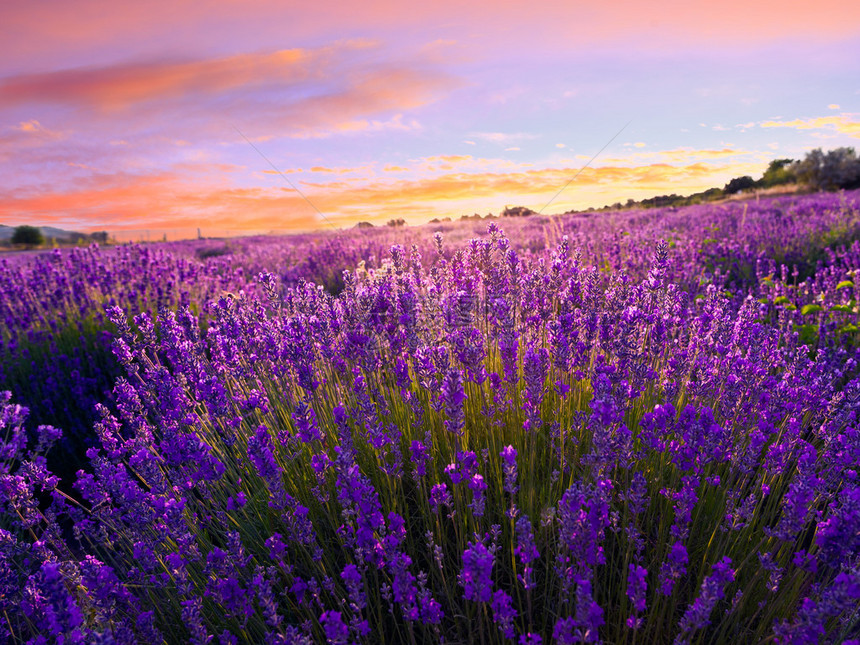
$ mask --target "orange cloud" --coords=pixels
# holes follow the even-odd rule
[[[834,130],[841,134],[846,134],[853,137],[860,138],[860,121],[855,120],[856,114],[845,113],[837,116],[831,116],[801,119],[796,119],[789,121],[778,121],[774,120],[763,122],[760,127],[783,127],[803,130],[814,129],[823,129]]]
[[[230,184],[230,169],[204,165],[196,176],[189,165],[184,176],[169,172],[140,176],[123,174],[98,176],[72,190],[49,190],[39,193],[0,196],[0,222],[46,224],[75,229],[102,230],[133,237],[143,231],[167,231],[170,238],[196,235],[196,226],[203,226],[207,235],[309,230],[350,225],[359,220],[383,221],[400,216],[415,224],[434,217],[457,216],[465,213],[497,211],[512,203],[540,209],[578,172],[578,168],[551,168],[505,172],[459,172],[408,180],[340,181],[310,184],[304,194],[325,215],[321,216],[299,194],[287,187],[241,187]],[[659,163],[635,167],[609,166],[584,169],[547,211],[556,212],[666,193],[690,193],[727,182],[731,177],[761,172],[757,164],[737,163],[718,166],[701,162],[679,166]]]
[[[328,192],[319,186],[311,199],[326,213],[337,213],[340,220],[353,221],[359,220],[384,221],[393,217],[403,217],[414,224],[435,217],[450,216],[455,217],[465,213],[498,211],[510,204],[525,205],[536,209],[541,208],[578,172],[578,168],[548,168],[513,172],[460,172],[413,180],[394,180],[370,182],[363,186],[329,186]],[[722,184],[735,176],[761,173],[765,164],[736,163],[717,166],[703,162],[680,166],[657,164],[634,167],[607,166],[584,169],[547,211],[558,212],[567,209],[582,209],[631,198],[639,199],[665,193],[692,193]]]
[[[320,228],[325,223],[294,190],[224,187],[181,178],[169,172],[150,175],[138,176],[122,174],[98,177],[73,190],[45,192],[20,196],[0,196],[0,220],[87,230],[107,230],[121,239],[126,239],[144,231],[168,232],[171,239],[181,236],[191,236],[191,231],[201,225],[209,231],[265,232],[272,228],[303,230]]]
[[[660,162],[689,164],[695,161],[708,160],[715,160],[757,154],[751,151],[726,148],[717,150],[713,149],[697,149],[690,147],[680,147],[675,149],[649,152],[631,152],[622,157],[605,158],[604,163],[634,163],[646,160],[660,160]]]

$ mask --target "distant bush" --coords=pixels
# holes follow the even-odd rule
[[[756,186],[756,182],[752,177],[747,175],[747,176],[738,177],[734,178],[727,183],[723,189],[724,193],[729,194],[735,194],[739,192],[753,188]]]
[[[825,153],[819,148],[809,151],[803,161],[794,163],[791,170],[800,182],[806,184],[814,190],[827,190],[848,189],[860,187],[860,161],[857,157],[853,147],[840,147]]]
[[[785,158],[781,159],[772,160],[761,178],[756,185],[761,188],[768,188],[774,186],[796,183],[797,179],[796,175],[791,171],[791,165],[795,161],[792,159]]]
[[[388,221],[386,225],[392,227],[401,227],[406,225],[406,221],[401,218],[397,218],[399,219],[393,219]]]
[[[27,225],[17,226],[12,236],[11,241],[14,244],[21,244],[31,246],[37,246],[44,243],[44,236],[39,228]]]
[[[530,216],[537,213],[536,212],[526,207],[519,206],[517,207],[507,207],[501,212],[501,217],[525,217]]]
[[[358,222],[355,226],[355,228],[373,228],[374,226],[372,223],[364,221],[360,222]]]

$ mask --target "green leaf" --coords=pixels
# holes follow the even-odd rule
[[[853,281],[849,280],[844,280],[837,284],[836,289],[836,290],[853,287],[854,285]]]
[[[830,311],[849,312],[853,312],[852,305],[842,304],[840,305],[834,305],[830,307]]]
[[[818,330],[815,325],[805,324],[798,329],[799,335],[799,339],[801,343],[810,346],[814,346],[818,341]]]
[[[787,304],[783,309],[787,311],[794,311],[798,308],[795,305],[791,304]]]
[[[789,302],[789,299],[785,296],[779,296],[774,299],[774,304],[781,304]]]
[[[858,331],[858,327],[856,325],[852,324],[848,324],[838,329],[838,332],[843,333],[849,333]]]
[[[801,310],[801,315],[806,315],[817,312],[822,310],[822,306],[815,304],[806,304]]]

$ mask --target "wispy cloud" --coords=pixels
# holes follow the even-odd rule
[[[760,124],[762,128],[775,128],[779,127],[803,130],[826,130],[855,137],[860,138],[860,121],[857,121],[857,113],[844,113],[836,116],[831,116],[797,119],[788,121],[774,120],[766,121]]]
[[[10,76],[0,80],[0,111],[19,107],[75,109],[71,118],[82,127],[102,129],[118,124],[130,131],[157,129],[178,140],[224,130],[225,121],[245,124],[249,136],[325,136],[342,133],[421,129],[417,119],[403,115],[405,111],[432,102],[459,84],[458,79],[416,60],[393,63],[381,62],[365,54],[376,46],[365,41],[344,41],[334,45],[214,58],[123,63]]]
[[[691,147],[680,147],[675,149],[635,152],[631,151],[621,156],[606,157],[604,163],[640,165],[644,162],[650,161],[660,163],[683,164],[692,164],[700,162],[723,161],[735,158],[746,158],[755,157],[760,154],[753,151],[727,147],[720,149],[698,149]]]
[[[523,141],[537,139],[540,135],[531,133],[519,132],[512,133],[498,132],[473,132],[468,135],[471,139],[477,139],[496,144],[508,146]]]
[[[0,129],[0,162],[9,161],[14,154],[19,154],[25,150],[31,150],[35,148],[43,148],[60,141],[66,137],[65,133],[47,128],[37,120],[33,119]]]

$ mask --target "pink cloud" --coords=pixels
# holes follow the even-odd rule
[[[820,0],[814,4],[799,0],[768,0],[752,3],[742,0],[725,0],[720,3],[625,0],[600,4],[549,0],[525,3],[484,0],[468,3],[452,0],[419,3],[396,0],[373,0],[350,4],[335,0],[319,0],[312,6],[277,0],[212,0],[203,4],[192,0],[150,0],[144,3],[105,3],[98,0],[42,0],[38,2],[6,2],[0,10],[5,56],[10,63],[29,68],[36,60],[60,62],[65,54],[85,54],[121,49],[132,56],[168,51],[174,53],[217,47],[227,50],[241,40],[266,48],[277,42],[321,42],[348,32],[389,36],[402,35],[404,42],[415,42],[416,33],[430,33],[439,47],[470,40],[479,49],[548,45],[556,48],[582,50],[598,43],[647,42],[656,47],[681,43],[718,45],[763,43],[799,37],[827,40],[856,36],[860,17],[860,5],[839,0]]]
[[[240,124],[247,135],[255,140],[280,136],[317,137],[340,133],[390,130],[401,131],[420,130],[421,124],[414,118],[404,118],[403,112],[433,102],[460,84],[460,80],[413,59],[389,63],[361,57],[375,46],[365,41],[347,41],[315,49],[295,49],[192,60],[124,63],[33,74],[21,74],[0,80],[0,109],[41,106],[45,109],[73,108],[71,119],[82,129],[100,132],[116,129],[115,138],[143,131],[150,137],[154,131],[170,139],[188,142],[196,136],[223,136],[231,123]]]

